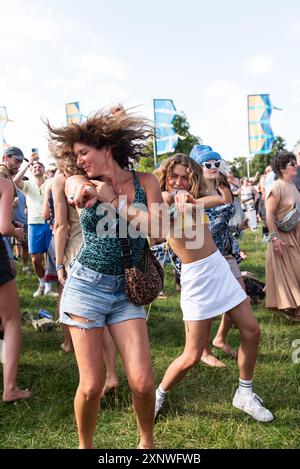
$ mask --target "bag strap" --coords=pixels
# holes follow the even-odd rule
[[[119,235],[118,228],[117,231],[118,239],[121,251],[121,254],[123,261],[125,269],[131,268],[134,267],[134,260],[130,243],[128,238],[120,238]],[[149,244],[146,238],[145,240],[145,244],[143,248],[144,249],[148,246],[149,248]]]
[[[121,253],[125,269],[126,268],[132,268],[134,265],[134,261],[130,244],[128,238],[118,238],[120,247],[121,249]]]

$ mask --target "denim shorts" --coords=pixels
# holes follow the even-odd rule
[[[67,325],[87,329],[103,327],[107,325],[113,325],[127,320],[140,318],[145,320],[146,314],[143,306],[136,306],[130,302],[125,292],[124,275],[108,275],[96,272],[84,266],[76,260],[69,271],[67,280],[64,286],[60,306],[60,322]],[[76,315],[85,319],[86,321],[76,321],[70,318],[70,314]]]

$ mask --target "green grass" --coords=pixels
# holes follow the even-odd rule
[[[215,352],[227,364],[225,369],[216,369],[200,365],[190,371],[187,377],[168,394],[166,405],[155,426],[155,440],[158,448],[300,448],[300,435],[299,386],[300,365],[292,362],[292,341],[300,337],[300,324],[290,324],[277,313],[267,311],[262,304],[253,308],[261,327],[261,341],[254,381],[254,390],[263,397],[268,408],[274,413],[275,419],[271,424],[256,423],[252,418],[232,407],[231,402],[238,380],[238,370],[235,361]],[[78,373],[74,355],[63,353],[60,349],[62,335],[59,329],[44,334],[36,332],[30,325],[22,324],[23,345],[19,375],[19,385],[32,389],[33,395],[30,400],[13,404],[0,404],[0,448],[77,448],[77,435],[73,409],[73,400],[78,380]],[[156,380],[158,384],[168,364],[181,352],[184,341],[184,334],[178,295],[175,291],[172,273],[168,271],[166,277],[166,300],[157,300],[152,306],[148,323]],[[120,362],[118,368],[121,386],[115,394],[105,399],[98,419],[94,445],[99,448],[136,448],[138,438],[129,389]],[[242,242],[243,249],[247,252],[248,258],[241,266],[242,270],[253,271],[264,281],[265,244],[260,243],[260,233],[247,231]],[[33,276],[24,276],[19,271],[18,280],[22,311],[36,312],[42,307],[51,311],[55,311],[55,300],[44,298],[32,299],[32,293],[37,286]],[[237,347],[239,342],[239,333],[235,329],[230,332],[230,345]],[[219,325],[217,321],[213,326],[213,334]]]

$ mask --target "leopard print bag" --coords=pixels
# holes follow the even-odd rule
[[[154,301],[163,288],[164,274],[162,267],[151,251],[147,240],[143,250],[141,262],[141,270],[133,265],[133,259],[128,239],[119,239],[125,268],[125,292],[131,302],[136,306],[146,305]]]

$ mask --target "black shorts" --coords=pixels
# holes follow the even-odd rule
[[[0,285],[2,285],[10,281],[14,278],[14,276],[12,272],[10,262],[8,256],[2,237],[1,233],[0,236]]]

